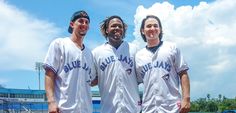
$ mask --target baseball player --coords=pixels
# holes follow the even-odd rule
[[[145,42],[147,42],[147,46],[139,51],[135,54],[136,70],[138,75],[139,81],[144,83],[144,88],[142,108],[142,113],[187,113],[190,109],[190,86],[187,71],[189,69],[179,50],[174,43],[169,42],[161,40],[162,36],[162,28],[161,23],[158,17],[152,15],[148,15],[147,17],[143,19],[140,30],[141,35]],[[180,92],[179,85],[181,85],[182,89],[182,98]]]
[[[138,87],[137,80],[134,69],[134,56],[137,50],[136,50],[135,46],[123,41],[123,39],[125,36],[126,29],[126,25],[123,21],[119,16],[111,16],[103,21],[101,28],[102,33],[108,41],[100,46],[94,49],[93,51],[95,66],[97,73],[98,85],[101,97],[101,113],[139,113],[141,108],[140,105],[140,99],[138,91]]]
[[[95,70],[93,62],[93,57],[91,51],[83,44],[83,40],[89,28],[90,20],[88,14],[84,11],[78,11],[73,14],[68,31],[71,35],[71,37],[55,39],[50,45],[49,49],[44,62],[45,74],[45,87],[46,93],[48,100],[48,107],[49,113],[92,113],[92,103],[90,85],[91,78],[95,75]]]

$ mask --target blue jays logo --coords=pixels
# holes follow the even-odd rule
[[[126,71],[128,74],[129,76],[131,74],[132,70],[133,69],[127,69]]]

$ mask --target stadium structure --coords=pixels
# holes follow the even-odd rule
[[[22,89],[16,89],[0,88],[0,113],[48,113],[48,107],[46,95],[45,90],[40,90]],[[100,96],[98,91],[92,91],[93,103],[93,113],[99,113],[100,111]]]

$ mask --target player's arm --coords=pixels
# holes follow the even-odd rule
[[[55,78],[55,74],[51,69],[47,68],[45,70],[45,88],[46,94],[48,101],[48,109],[49,113],[59,113],[59,109],[57,105],[56,101],[54,97],[54,90]]]
[[[181,86],[182,90],[182,97],[181,106],[180,113],[188,113],[190,110],[190,83],[188,75],[187,70],[183,71],[180,73]]]

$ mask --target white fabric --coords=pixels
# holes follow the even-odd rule
[[[142,108],[142,113],[178,113],[179,111],[180,104],[181,100],[181,96],[179,87],[180,83],[180,79],[178,73],[184,70],[187,70],[188,68],[187,64],[184,60],[179,50],[174,43],[164,41],[162,45],[159,47],[155,53],[153,53],[145,48],[144,48],[137,52],[136,56],[135,54],[136,69],[138,76],[139,80],[140,78],[142,79],[138,81],[143,81],[144,85],[143,101]]]
[[[98,79],[99,83],[98,84],[101,97],[101,113],[139,113],[141,108],[140,103],[140,99],[138,91],[138,87],[137,80],[134,68],[134,56],[137,50],[136,47],[126,42],[124,42],[119,46],[118,50],[110,45],[111,44],[106,43],[94,49],[93,52],[95,62],[95,66],[97,71]]]
[[[86,47],[82,50],[77,47],[71,40],[70,38],[58,38],[52,42],[50,46],[44,62],[44,68],[51,68],[56,74],[55,87],[54,92],[55,90],[55,98],[60,110],[64,113],[92,113],[92,103],[90,85],[89,86],[92,77],[93,78],[95,74],[95,73],[92,54],[90,50]]]

